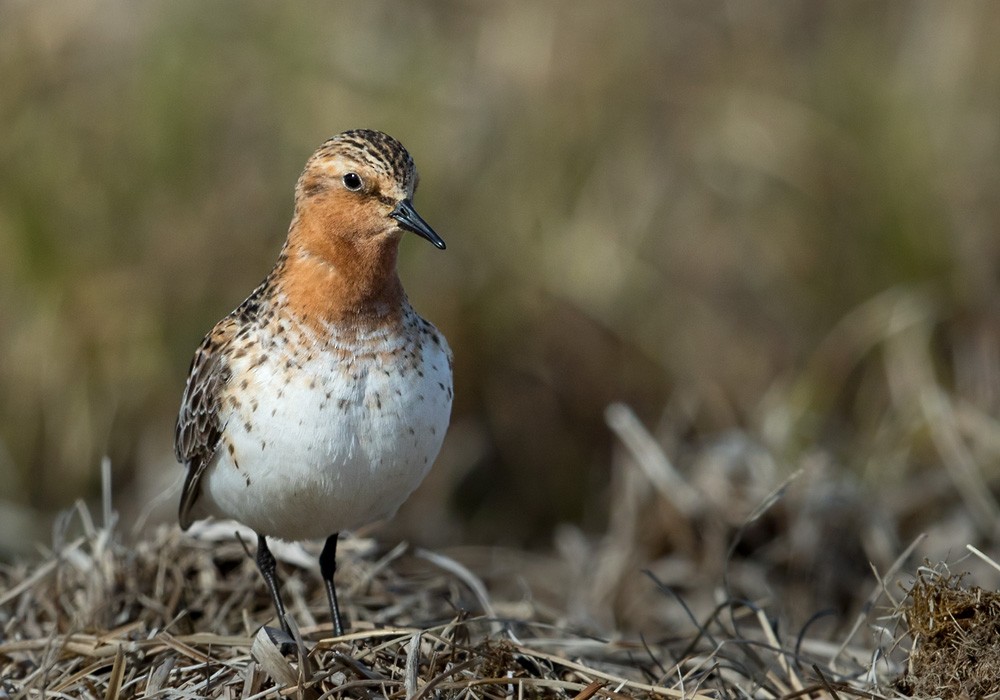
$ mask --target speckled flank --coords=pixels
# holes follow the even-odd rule
[[[206,336],[193,359],[177,425],[175,452],[188,469],[180,509],[181,526],[206,516],[232,517],[263,534],[292,539],[321,537],[391,515],[425,476],[438,452],[448,425],[453,394],[450,351],[442,335],[409,306],[396,272],[396,251],[403,232],[390,214],[400,199],[412,197],[417,178],[412,159],[398,141],[378,132],[358,130],[331,138],[310,158],[296,188],[296,208],[288,238],[271,273],[249,297]],[[364,184],[360,190],[344,187],[343,174],[356,173]]]

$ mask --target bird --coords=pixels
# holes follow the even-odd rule
[[[419,179],[412,157],[398,140],[378,130],[354,129],[329,138],[308,159],[294,189],[294,213],[284,244],[270,273],[237,308],[217,323],[198,346],[190,365],[175,429],[175,455],[186,470],[178,509],[181,529],[208,517],[234,519],[257,533],[256,562],[287,640],[292,637],[268,538],[292,541],[326,538],[319,560],[335,636],[345,634],[334,582],[338,534],[391,516],[423,480],[437,456],[449,424],[453,397],[452,354],[444,335],[412,309],[397,272],[398,247],[405,232],[412,232],[444,251],[446,243],[414,209],[413,198]]]

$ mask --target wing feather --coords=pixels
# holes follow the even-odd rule
[[[200,481],[220,445],[223,427],[220,422],[221,394],[231,375],[226,358],[228,348],[236,332],[236,323],[230,316],[222,321],[205,337],[193,357],[181,403],[175,431],[175,456],[187,469],[179,509],[179,518],[182,529],[187,529],[192,522],[191,509],[200,494]]]
[[[179,519],[182,529],[187,529],[193,521],[191,509],[200,494],[200,481],[220,446],[225,426],[221,422],[222,394],[231,377],[231,369],[227,360],[231,355],[234,341],[247,338],[258,323],[263,306],[270,296],[275,270],[229,315],[218,323],[204,339],[196,351],[190,367],[175,430],[175,456],[187,469],[179,509]],[[278,267],[282,263],[283,255],[279,259]]]

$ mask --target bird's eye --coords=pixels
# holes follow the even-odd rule
[[[342,180],[346,188],[353,191],[357,191],[361,189],[363,184],[361,177],[357,173],[349,172],[343,176]]]

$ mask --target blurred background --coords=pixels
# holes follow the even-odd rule
[[[628,550],[640,567],[684,551],[690,567],[659,572],[683,580],[713,553],[767,559],[790,580],[807,577],[821,562],[859,573],[830,595],[852,596],[870,561],[887,566],[918,532],[932,532],[918,552],[944,557],[970,542],[995,547],[1000,456],[1000,276],[1000,5],[988,2],[642,2],[627,5],[577,0],[425,3],[119,2],[10,0],[0,10],[0,559],[47,541],[52,517],[79,498],[99,501],[101,457],[111,458],[115,504],[127,523],[172,520],[182,471],[172,456],[173,425],[191,354],[205,332],[265,277],[286,234],[296,176],[312,150],[333,133],[360,126],[386,130],[408,146],[422,175],[416,206],[449,243],[444,253],[414,238],[403,240],[400,272],[414,307],[444,331],[456,355],[456,400],[450,433],[432,476],[383,534],[437,547],[483,544],[595,556]],[[765,498],[795,473],[787,503],[753,518]],[[661,488],[634,488],[635,465]]]

